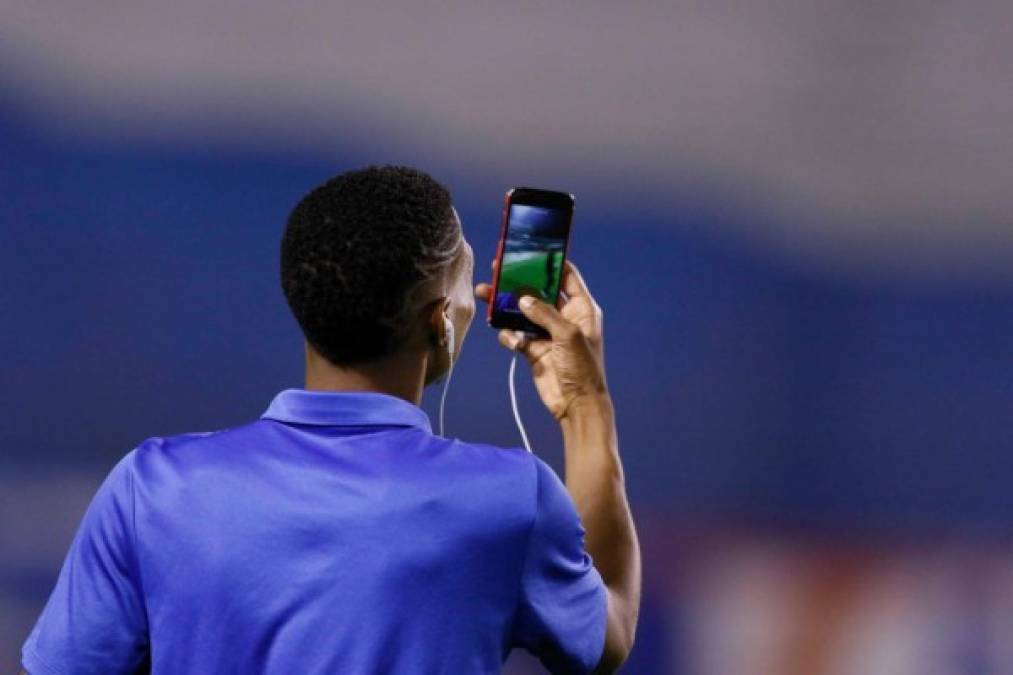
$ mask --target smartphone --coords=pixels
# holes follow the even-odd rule
[[[487,321],[491,327],[519,330],[541,337],[547,337],[548,333],[525,317],[516,303],[523,294],[531,294],[555,306],[558,299],[574,209],[574,196],[568,193],[523,187],[516,187],[507,192],[505,196],[500,237],[496,257],[497,263],[492,299],[488,306]]]

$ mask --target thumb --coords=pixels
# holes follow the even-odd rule
[[[523,314],[534,323],[548,331],[554,340],[562,340],[571,336],[574,330],[579,330],[575,325],[565,319],[556,308],[532,295],[523,295],[518,301],[518,306]]]

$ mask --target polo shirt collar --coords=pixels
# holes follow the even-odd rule
[[[367,391],[322,391],[291,388],[277,394],[261,417],[282,422],[315,425],[335,425],[358,426],[367,425],[416,427],[432,433],[429,417],[420,407],[401,398],[386,393]]]

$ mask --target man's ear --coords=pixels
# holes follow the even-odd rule
[[[433,345],[439,347],[445,346],[446,342],[445,327],[444,317],[447,316],[447,309],[449,305],[449,298],[443,297],[437,299],[426,305],[428,332]]]

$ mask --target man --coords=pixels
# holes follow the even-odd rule
[[[554,672],[614,672],[633,644],[640,592],[639,550],[626,498],[603,360],[602,315],[573,264],[564,269],[562,306],[523,301],[523,313],[550,332],[552,339],[526,340],[502,330],[498,341],[528,358],[541,399],[561,425],[566,455],[566,488],[548,466],[522,449],[505,449],[435,436],[419,404],[424,387],[446,374],[475,313],[475,297],[491,302],[490,284],[472,285],[473,255],[446,189],[422,171],[385,165],[346,173],[313,190],[296,206],[287,223],[281,250],[282,290],[305,336],[306,388],[281,391],[258,421],[226,430],[147,439],[114,466],[87,510],[46,607],[23,648],[23,666],[32,675],[148,671],[155,673],[498,673],[511,647],[526,647]]]

